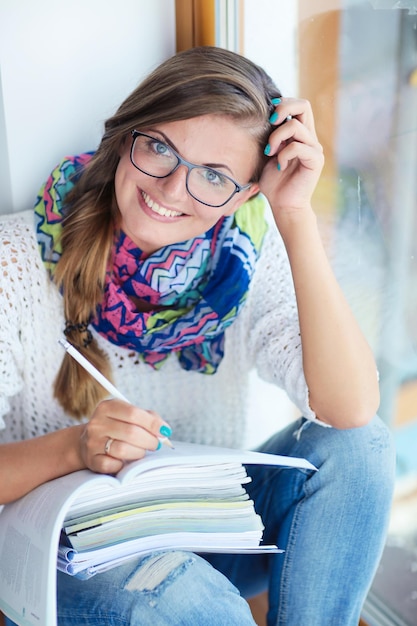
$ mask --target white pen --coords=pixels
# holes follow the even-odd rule
[[[123,396],[123,394],[87,359],[69,342],[65,339],[59,339],[58,342],[86,371],[90,373],[95,380],[115,398],[131,404],[129,400]],[[159,437],[160,442],[174,449],[174,447],[171,442],[167,437]]]

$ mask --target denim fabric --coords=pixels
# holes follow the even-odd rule
[[[255,624],[245,600],[263,589],[269,589],[270,606],[267,626],[358,626],[360,611],[382,552],[388,523],[395,476],[395,455],[390,432],[377,417],[369,424],[363,428],[344,430],[325,428],[302,419],[276,434],[261,449],[265,451],[306,458],[319,468],[317,472],[259,466],[247,466],[253,482],[247,486],[266,527],[264,537],[267,543],[277,543],[286,553],[275,555],[206,555],[206,559],[190,553],[180,552],[159,553],[124,565],[84,581],[58,573],[58,626],[88,625],[193,626],[242,626]]]
[[[269,589],[269,601],[268,626],[358,626],[361,609],[382,553],[388,524],[395,477],[395,454],[391,432],[376,416],[366,427],[346,430],[328,429],[302,419],[275,435],[262,447],[263,451],[308,458],[319,470],[313,473],[298,470],[258,467],[248,468],[254,481],[247,486],[266,527],[264,538],[267,543],[275,542],[285,550],[285,554],[272,556],[216,555],[208,557],[214,566],[222,571],[240,590],[246,598],[264,589]]]
[[[173,552],[158,553],[119,567],[85,581],[80,581],[65,574],[58,574],[58,626],[111,625],[118,626],[133,625],[148,626],[188,625],[197,626],[221,625],[228,626],[253,626],[254,622],[247,604],[233,585],[202,558],[193,553]]]

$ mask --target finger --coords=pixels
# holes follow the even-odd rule
[[[85,458],[87,467],[95,471],[107,473],[113,473],[119,471],[123,466],[125,462],[130,461],[138,460],[144,457],[148,451],[158,450],[161,445],[157,437],[153,437],[151,443],[142,445],[134,445],[128,442],[119,440],[115,440],[109,437],[105,437],[100,440],[95,440],[94,444],[90,439],[87,443],[84,439],[86,444],[85,448],[86,452]]]
[[[283,124],[289,116],[296,119],[308,128],[313,135],[313,136],[317,138],[314,121],[314,118],[310,102],[307,100],[291,98],[283,98],[279,104],[275,107],[275,111],[270,118],[270,123],[274,126],[278,127]]]
[[[161,443],[156,436],[146,443],[137,445],[129,441],[116,439],[107,438],[107,443],[110,439],[111,444],[106,451],[106,443],[104,447],[105,449],[104,454],[113,458],[125,461],[131,461],[143,458],[148,451],[156,451],[161,447]]]
[[[124,461],[119,459],[104,455],[94,455],[88,464],[89,469],[95,472],[109,474],[115,474],[121,470],[124,465]]]
[[[143,448],[146,450],[154,450],[159,448],[161,439],[167,438],[172,435],[172,431],[169,425],[161,418],[159,414],[152,410],[140,409],[137,407],[133,407],[133,420],[129,419],[127,421],[121,420],[112,425],[116,427],[114,431],[110,430],[110,433],[114,432],[115,438],[119,440],[121,444],[125,443],[130,444],[130,454],[122,452],[123,458],[130,458],[132,454],[136,459],[136,453],[132,448]]]
[[[268,156],[272,156],[278,152],[291,142],[294,141],[305,144],[317,149],[320,152],[322,148],[317,139],[306,126],[296,119],[292,118],[272,132],[269,138],[269,148],[267,152]]]
[[[302,119],[303,123],[310,122],[314,120],[311,104],[308,100],[299,98],[281,98],[281,100],[275,107],[276,116],[272,115],[271,123],[278,125],[289,115]]]
[[[141,458],[146,450],[156,450],[159,445],[158,436],[166,436],[170,434],[170,430],[167,424],[162,420],[158,414],[152,411],[147,411],[120,401],[103,401],[97,408],[90,421],[85,427],[82,437],[82,442],[88,458],[106,454],[115,458],[130,460],[134,458]],[[111,440],[111,450],[106,448]],[[150,432],[149,428],[153,428],[154,432]]]
[[[317,170],[323,166],[324,160],[323,151],[310,146],[306,144],[293,141],[280,150],[277,156],[277,160],[279,164],[279,168],[281,171],[285,171],[290,163],[296,160],[305,168],[313,171]]]
[[[159,441],[158,437],[139,427],[133,426],[128,426],[127,428],[117,433],[112,433],[104,436],[96,440],[94,448],[95,453],[104,453],[117,458],[129,458],[137,453],[133,453],[133,450],[156,450],[159,446]],[[111,445],[107,444],[110,439]],[[128,450],[131,452],[126,456]]]
[[[95,420],[100,420],[107,426],[106,420],[113,420],[112,427],[119,430],[113,431],[107,434],[116,438],[120,429],[128,425],[138,426],[156,436],[160,434],[170,436],[171,430],[168,424],[163,420],[159,414],[154,411],[140,408],[127,402],[115,399],[105,400],[98,405],[94,415]]]
[[[141,458],[145,450],[155,450],[160,446],[158,436],[155,434],[151,433],[140,425],[118,421],[112,421],[109,425],[105,433],[100,438],[96,438],[95,449],[95,453],[105,453],[116,458],[124,459]],[[108,444],[110,439],[111,445]]]

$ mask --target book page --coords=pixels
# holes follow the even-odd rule
[[[211,493],[212,485],[219,482],[214,480],[216,471],[222,473],[226,479],[233,466],[237,472],[239,467],[242,474],[241,485],[249,481],[242,464],[257,464],[316,470],[314,466],[305,459],[236,449],[225,448],[175,441],[173,449],[164,446],[156,452],[148,452],[144,458],[127,464],[116,476],[122,484],[121,488],[115,492],[106,483],[99,489],[95,484],[93,490],[87,488],[73,504],[66,521],[85,515],[92,515],[101,510],[106,502],[106,509],[117,509],[119,503],[136,502],[138,490],[142,499],[147,489],[151,498],[162,499],[166,490],[172,490],[169,482],[171,475],[176,485],[185,485],[188,476],[199,475],[199,480],[196,486],[197,493],[205,494],[205,485],[209,480],[208,493]],[[178,475],[183,465],[184,478],[180,479]],[[168,466],[173,469],[169,472],[165,472]],[[231,484],[236,485],[235,479]]]
[[[174,472],[165,473],[168,466],[180,472],[178,466],[184,465],[184,480],[187,475],[200,473],[200,478],[197,487],[198,492],[204,493],[204,482],[213,477],[217,467],[221,464],[220,470],[226,477],[232,465],[237,468],[244,464],[255,464],[268,465],[315,470],[314,466],[305,459],[236,449],[232,449],[174,441],[175,450],[164,446],[156,452],[148,452],[144,458],[127,464],[117,475],[118,480],[122,483],[122,487],[116,493],[106,484],[99,488],[95,484],[93,491],[87,488],[73,504],[66,520],[84,515],[88,515],[101,510],[105,501],[107,509],[117,508],[119,502],[128,503],[130,491],[132,502],[136,501],[137,488],[140,489],[141,499],[146,490],[156,498],[162,498],[164,489],[171,489],[169,483],[170,476],[174,476]],[[245,470],[241,467],[242,477],[241,485],[248,481]],[[175,477],[177,484],[180,480]]]
[[[71,502],[87,481],[117,483],[115,479],[109,476],[100,476],[88,471],[80,471],[43,484],[24,497],[4,507],[0,515],[0,609],[20,626],[56,626],[56,575],[58,543],[65,513]]]
[[[310,462],[305,459],[245,450],[218,447],[182,442],[172,441],[174,449],[164,446],[156,453],[148,453],[144,459],[126,465],[118,474],[119,480],[123,482],[130,480],[132,476],[140,474],[154,467],[160,467],[179,464],[186,462],[197,466],[207,464],[207,465],[226,462],[236,462],[244,464],[257,464],[299,468],[317,470]]]
[[[240,554],[275,553],[282,553],[283,550],[274,545],[255,545],[254,539],[259,539],[254,531],[247,533],[247,538],[242,538],[242,533],[228,533],[226,537],[220,533],[205,533],[203,537],[198,533],[177,533],[152,536],[136,539],[127,544],[104,548],[100,551],[103,557],[97,562],[97,551],[86,551],[81,554],[75,551],[60,555],[59,569],[82,579],[87,579],[99,573],[110,569],[140,555],[145,556],[158,550],[186,550],[201,554],[217,552],[223,552]]]

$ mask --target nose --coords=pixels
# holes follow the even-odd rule
[[[188,197],[188,194],[186,184],[188,173],[188,168],[184,165],[180,164],[175,171],[165,178],[159,180],[167,199],[171,200],[182,200]]]

